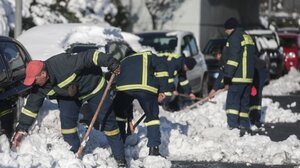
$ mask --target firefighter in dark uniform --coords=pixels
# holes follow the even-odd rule
[[[44,100],[47,96],[56,98],[60,112],[61,125],[61,129],[64,139],[71,147],[71,151],[76,152],[81,144],[77,132],[77,122],[80,108],[83,102],[87,101],[91,113],[95,113],[95,111],[107,85],[102,73],[101,66],[108,67],[109,70],[114,73],[119,73],[119,62],[111,56],[98,51],[99,50],[89,50],[76,54],[62,53],[52,57],[45,61],[36,60],[29,62],[26,68],[26,77],[24,81],[25,85],[29,86],[33,85],[33,88],[27,100],[26,104],[22,110],[15,134],[12,140],[13,147],[18,146],[37,116],[39,110],[42,105]],[[107,138],[112,150],[112,152],[119,165],[123,165],[126,164],[123,144],[121,140],[120,133],[116,120],[115,115],[112,111],[112,99],[110,96],[106,96],[97,120],[101,123],[101,131],[103,131]]]
[[[251,92],[249,114],[251,124],[257,126],[255,127],[260,128],[262,127],[261,114],[262,92],[263,88],[267,81],[269,72],[268,71],[265,61],[256,57],[255,58],[255,70],[254,75]]]
[[[225,33],[229,36],[224,50],[223,60],[224,62],[222,75],[225,88],[229,90],[228,91],[226,102],[226,106],[227,122],[230,129],[239,128],[242,137],[246,131],[250,131],[249,110],[250,97],[251,85],[253,81],[254,69],[254,65],[255,45],[251,37],[244,32],[239,26],[238,20],[234,18],[230,18],[224,23]]]
[[[167,53],[159,53],[158,56],[163,57],[163,60],[167,63],[168,67],[169,78],[168,79],[169,88],[171,92],[166,92],[165,95],[167,96],[163,103],[163,107],[168,110],[179,110],[183,108],[190,103],[192,102],[190,101],[196,98],[196,97],[192,92],[192,90],[186,75],[186,72],[192,70],[196,64],[196,62],[194,58],[190,57],[184,57],[180,55],[179,54],[166,52]],[[189,95],[190,99],[183,97],[181,99],[174,97],[179,95],[179,92],[184,94]],[[179,107],[175,107],[175,109],[170,108],[170,104],[175,104],[171,102],[176,102],[176,105],[177,103]]]
[[[144,123],[147,128],[147,134],[149,151],[149,155],[160,155],[159,150],[159,146],[161,143],[159,112],[158,102],[161,102],[165,97],[164,92],[168,92],[167,78],[168,80],[168,71],[167,66],[164,61],[162,61],[160,57],[150,52],[133,53],[133,51],[129,51],[126,55],[130,55],[121,61],[121,65],[120,74],[116,78],[116,89],[117,91],[113,106],[115,111],[123,139],[125,139],[125,124],[128,118],[128,114],[131,114],[128,111],[134,99],[137,99],[139,102],[146,115]],[[131,53],[132,55],[127,54]]]

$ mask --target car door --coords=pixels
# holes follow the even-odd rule
[[[181,44],[181,54],[185,56],[186,57],[193,57],[196,61],[197,63],[193,70],[187,72],[187,76],[190,84],[194,93],[198,93],[202,91],[204,89],[203,86],[207,87],[205,82],[207,82],[206,77],[204,76],[207,69],[203,54],[199,51],[196,40],[193,35],[189,34],[184,36],[183,37]]]

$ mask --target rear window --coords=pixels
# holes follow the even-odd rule
[[[153,48],[158,52],[174,52],[176,48],[177,44],[177,37],[175,36],[167,36],[163,35],[159,36],[151,35],[137,35],[141,38],[140,41],[141,45],[145,46],[149,46]]]
[[[280,37],[280,43],[282,47],[290,48],[294,48],[297,47],[297,41],[295,40],[298,40],[294,37]]]

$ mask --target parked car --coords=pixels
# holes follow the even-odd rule
[[[0,57],[1,55],[0,62],[0,89],[1,87],[0,96],[0,100],[11,99],[17,99],[19,95],[25,93],[29,88],[24,85],[23,85],[22,81],[24,80],[25,76],[25,71],[26,63],[30,61],[31,59],[30,55],[29,54],[22,44],[16,40],[12,38],[3,36],[0,36]]]
[[[270,74],[271,78],[277,78],[283,75],[284,73],[284,61],[283,50],[281,46],[280,48],[280,41],[277,33],[273,31],[269,30],[266,30],[255,29],[251,30],[247,30],[246,33],[252,36],[255,42],[259,56],[262,59],[266,61]]]
[[[221,38],[219,39],[213,39],[209,40],[202,52],[205,56],[205,60],[207,65],[209,77],[208,82],[208,90],[211,90],[213,86],[215,81],[217,78],[219,74],[220,66],[220,57],[222,54],[222,52],[227,40],[225,38]]]
[[[208,94],[208,90],[207,86],[208,78],[207,67],[205,61],[204,56],[199,49],[195,38],[192,32],[185,31],[155,31],[151,32],[146,32],[136,33],[136,35],[140,37],[140,42],[143,46],[147,46],[153,48],[157,53],[170,52],[176,53],[188,57],[194,57],[197,63],[193,70],[187,72],[187,76],[190,84],[194,93],[198,93],[199,96],[204,96]]]
[[[278,33],[278,34],[280,38],[280,44],[283,48],[284,56],[284,64],[285,70],[286,72],[290,70],[291,67],[293,67],[297,69],[299,68],[300,49],[300,35],[297,33]]]
[[[0,112],[0,135],[6,134],[9,139],[13,134],[17,119],[21,109],[21,105],[23,102],[23,97],[27,95],[30,88],[31,87],[27,87],[22,83],[25,77],[25,71],[26,63],[30,61],[30,56],[27,51],[22,44],[10,37],[0,36],[0,107],[1,111]]]

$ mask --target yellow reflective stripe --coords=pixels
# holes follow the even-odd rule
[[[232,60],[228,60],[227,63],[229,65],[237,67],[238,66],[238,62]]]
[[[185,86],[185,85],[189,84],[189,81],[187,80],[185,80],[181,82],[180,83],[181,86]]]
[[[62,88],[70,83],[75,79],[77,75],[74,73],[72,75],[63,81],[58,84],[59,87]]]
[[[165,96],[172,96],[172,93],[170,92],[164,92]]]
[[[12,110],[10,109],[6,109],[8,110],[5,110],[1,112],[0,113],[0,117],[4,116],[10,113],[12,113]]]
[[[174,76],[176,76],[178,72],[176,69],[174,72]]]
[[[128,85],[118,86],[115,88],[119,91],[134,90],[145,90],[155,93],[159,92],[158,91],[158,89],[154,87],[146,85],[138,84],[131,84],[133,85]]]
[[[239,111],[232,109],[227,109],[226,112],[228,114],[239,115]]]
[[[249,110],[251,111],[254,110],[261,110],[261,106],[259,105],[253,105],[255,106],[250,106]]]
[[[119,128],[116,129],[111,131],[104,131],[104,134],[108,136],[113,136],[119,134],[120,132]]]
[[[127,118],[116,117],[116,121],[125,122],[127,122]]]
[[[53,89],[51,90],[46,94],[49,96],[51,96],[55,94],[55,91]]]
[[[168,81],[168,83],[173,83],[174,82],[174,78],[169,78]]]
[[[151,54],[151,51],[144,51],[146,52],[141,52],[130,55],[131,56],[137,56],[146,54],[149,55]],[[128,57],[128,56],[127,55],[127,57]]]
[[[249,78],[232,78],[232,82],[245,83],[252,83],[253,81],[253,79]]]
[[[241,42],[241,46],[250,45],[254,45],[254,43],[250,35],[244,34],[243,36],[244,40]]]
[[[249,114],[245,112],[240,112],[239,115],[241,117],[248,118],[249,116]]]
[[[36,118],[37,117],[37,113],[35,113],[25,108],[23,108],[21,113],[23,113],[23,114],[33,118]]]
[[[144,126],[149,126],[160,125],[160,121],[158,120],[153,120],[151,121],[143,123],[146,125]]]
[[[147,84],[148,72],[148,54],[147,53],[143,53],[143,65],[142,80],[142,84],[145,85]]]
[[[95,94],[99,91],[101,90],[105,83],[105,79],[102,77],[100,80],[100,82],[96,88],[90,93],[86,95],[79,97],[80,100],[82,100],[90,96]]]
[[[229,42],[226,42],[226,47],[229,47]]]
[[[70,83],[75,79],[77,75],[74,73],[73,74],[63,81],[58,84],[58,87],[61,88],[62,88]],[[55,94],[55,92],[53,89],[51,90],[46,94],[49,96],[51,96]]]
[[[244,47],[243,57],[242,62],[243,66],[242,73],[242,78],[246,78],[247,76],[247,47]]]
[[[93,63],[96,65],[98,65],[98,60],[99,52],[100,51],[96,50],[93,55]]]
[[[73,128],[67,129],[61,129],[61,133],[64,134],[72,134],[77,132],[77,127]]]
[[[156,72],[153,74],[157,77],[168,77],[168,75],[169,77],[168,72],[164,71],[160,72]]]

